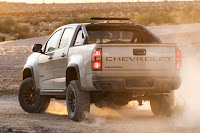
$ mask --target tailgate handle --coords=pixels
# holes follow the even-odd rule
[[[133,49],[133,55],[146,55],[146,49]]]

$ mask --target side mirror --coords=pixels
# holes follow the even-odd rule
[[[42,44],[34,44],[32,50],[33,52],[37,52],[41,53],[42,51]]]

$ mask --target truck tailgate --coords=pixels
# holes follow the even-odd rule
[[[172,76],[174,72],[176,69],[176,49],[177,45],[175,44],[102,44],[102,76],[108,77],[112,76],[121,77],[126,76],[124,77],[145,76]]]

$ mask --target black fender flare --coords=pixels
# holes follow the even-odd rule
[[[23,80],[28,77],[24,77],[26,76],[24,74],[25,70],[29,69],[31,72],[31,76],[34,77],[33,68],[32,66],[25,66],[27,67],[23,68]]]
[[[66,87],[67,87],[69,82],[67,80],[67,73],[69,68],[75,68],[77,75],[76,75],[78,80],[79,80],[80,85],[81,85],[80,74],[79,68],[77,64],[73,63],[69,65],[66,70]]]
[[[31,73],[31,76],[33,78],[33,84],[35,88],[38,89],[38,88],[36,88],[36,85],[35,85],[34,71],[33,71],[33,67],[32,66],[26,66],[25,68],[23,68],[23,81],[24,79],[28,78],[28,77],[25,77],[24,72],[25,72],[25,70],[29,69]],[[30,76],[29,77],[30,77]]]

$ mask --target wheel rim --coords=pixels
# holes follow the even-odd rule
[[[71,89],[68,91],[68,108],[70,109],[68,109],[70,113],[70,115],[74,115],[76,107],[76,100],[74,91]]]
[[[38,93],[36,91],[33,87],[34,86],[28,85],[30,86],[26,86],[24,90],[23,98],[26,105],[33,107],[36,106],[37,102],[39,97],[38,98]]]

